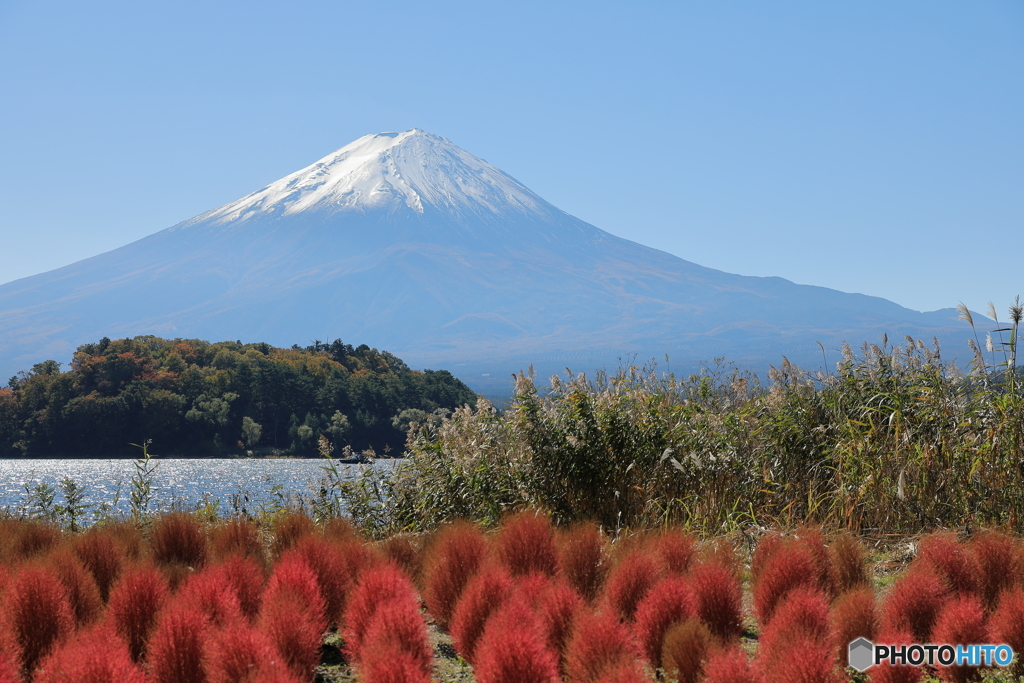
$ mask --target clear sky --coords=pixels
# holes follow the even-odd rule
[[[1020,0],[961,2],[535,2],[340,2],[94,2],[0,0],[0,283],[46,271],[123,245],[246,194],[368,133],[417,127],[442,135],[502,169],[562,209],[616,234],[731,273],[784,276],[792,281],[881,296],[922,311],[963,302],[978,310],[994,299],[1001,310],[1024,286],[1024,6]]]

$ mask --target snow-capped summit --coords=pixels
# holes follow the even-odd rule
[[[433,208],[447,211],[502,214],[509,211],[548,214],[554,208],[517,181],[483,160],[464,151],[445,138],[415,128],[401,133],[388,132],[364,136],[310,165],[242,198],[199,216],[188,223],[203,221],[218,224],[267,215],[289,215],[309,211],[332,213],[385,208],[396,212],[405,208],[420,214]]]

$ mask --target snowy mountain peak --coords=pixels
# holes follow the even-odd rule
[[[310,211],[330,213],[384,209],[391,211],[411,211],[422,214],[432,209],[462,214],[549,213],[554,208],[517,181],[493,166],[461,149],[445,138],[415,128],[400,133],[388,132],[364,136],[310,165],[242,198],[200,216],[188,223],[201,221],[220,224],[262,216],[278,216]]]

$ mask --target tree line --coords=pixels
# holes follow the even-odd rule
[[[11,378],[6,388],[0,388],[0,457],[128,456],[139,452],[133,445],[152,440],[154,453],[184,455],[315,454],[320,436],[325,436],[341,454],[346,447],[354,451],[401,451],[409,424],[436,421],[458,406],[476,401],[474,392],[447,371],[412,371],[403,361],[387,351],[335,341],[285,349],[262,343],[220,342],[140,336],[112,341],[107,338],[79,347],[66,371],[54,360],[45,361]]]

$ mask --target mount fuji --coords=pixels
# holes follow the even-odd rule
[[[450,369],[480,392],[508,391],[508,375],[533,362],[542,373],[614,365],[622,355],[669,356],[674,370],[721,356],[758,370],[787,357],[814,366],[821,365],[819,341],[828,349],[883,337],[940,338],[955,350],[962,350],[967,331],[952,309],[921,314],[880,298],[797,284],[775,277],[747,277],[714,270],[609,234],[554,207],[505,173],[435,134],[414,130],[365,136],[310,165],[240,199],[115,250],[58,269],[0,285],[0,374],[3,378],[47,358],[68,362],[76,346],[102,338],[141,335],[258,341],[287,345],[337,338],[390,350],[413,365]]]

